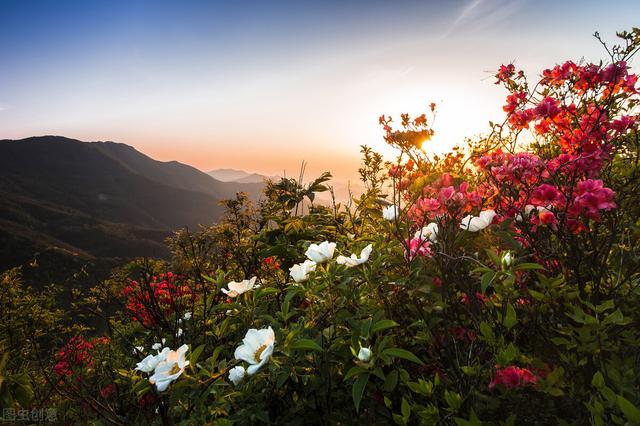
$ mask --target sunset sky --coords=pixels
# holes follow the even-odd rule
[[[182,161],[205,171],[215,168],[237,168],[269,174],[295,174],[302,159],[310,162],[309,173],[331,170],[338,177],[353,177],[357,171],[361,143],[384,151],[377,119],[381,114],[422,113],[432,100],[440,105],[432,149],[441,150],[487,129],[488,119],[500,120],[504,92],[493,84],[492,72],[501,63],[512,62],[532,73],[566,59],[598,60],[604,53],[592,35],[596,30],[611,41],[616,31],[639,25],[640,1],[603,2],[530,0],[372,1],[45,1],[1,1],[0,9],[0,138],[21,138],[35,135],[56,134],[88,141],[110,140],[129,144],[157,159]]]

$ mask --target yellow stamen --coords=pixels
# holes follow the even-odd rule
[[[258,348],[254,354],[254,359],[258,364],[261,360],[260,355],[261,357],[261,355],[267,347],[268,345],[266,344],[264,344]]]

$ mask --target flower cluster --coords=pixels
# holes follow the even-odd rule
[[[59,377],[66,376],[71,376],[80,369],[93,366],[93,359],[92,354],[95,346],[108,344],[110,340],[106,337],[97,338],[87,341],[82,335],[78,335],[71,338],[56,354],[56,363],[53,368],[54,373]]]
[[[182,280],[171,272],[152,277],[151,281],[147,283],[133,280],[123,289],[123,295],[126,299],[126,307],[133,320],[141,322],[146,328],[158,322],[158,318],[163,318],[172,313],[179,307],[190,301],[194,294],[191,288]],[[158,308],[161,312],[155,312]]]
[[[189,348],[186,344],[175,350],[166,347],[161,350],[155,355],[150,354],[137,364],[135,369],[145,373],[150,374],[149,383],[154,384],[159,392],[165,391],[172,382],[179,378],[190,363],[186,358],[185,355]]]
[[[511,389],[537,383],[537,377],[528,369],[515,366],[509,366],[505,368],[501,368],[498,366],[494,377],[489,385],[489,389],[492,390],[497,386],[501,385],[507,389]]]

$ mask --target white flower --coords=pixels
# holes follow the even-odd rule
[[[254,288],[258,288],[260,287],[254,284],[257,278],[258,277],[254,277],[249,280],[244,280],[240,282],[230,281],[228,285],[229,290],[223,288],[221,291],[230,297],[234,298],[241,294],[250,290]]]
[[[372,245],[370,244],[362,250],[360,254],[360,259],[353,253],[350,258],[343,256],[338,256],[336,260],[338,264],[343,264],[350,268],[364,263],[368,260],[372,251]]]
[[[392,221],[396,219],[398,215],[398,210],[397,206],[393,205],[386,207],[383,208],[382,215],[385,220]]]
[[[462,219],[460,226],[460,228],[471,232],[476,232],[481,230],[485,228],[491,224],[496,214],[494,210],[487,210],[480,212],[479,216],[476,216],[469,215]]]
[[[423,240],[428,238],[432,242],[437,242],[438,227],[437,223],[432,222],[415,233],[414,238]]]
[[[145,373],[149,373],[153,371],[159,363],[165,360],[167,355],[171,349],[165,347],[161,352],[156,355],[149,355],[137,364],[135,370],[137,370]]]
[[[229,380],[231,380],[235,386],[236,386],[242,382],[245,376],[245,368],[241,366],[236,366],[229,371]]]
[[[357,356],[360,361],[364,362],[368,362],[371,358],[371,352],[370,348],[362,347],[359,351]]]
[[[308,248],[305,254],[307,258],[317,263],[323,263],[329,261],[333,256],[336,245],[336,243],[332,242],[325,241],[319,244],[311,244]]]
[[[190,312],[186,312],[183,317],[184,320],[190,320],[192,316],[192,313]]]
[[[236,349],[234,355],[236,359],[245,361],[250,364],[246,372],[250,375],[255,374],[269,359],[273,352],[275,341],[275,334],[271,327],[259,330],[255,329],[249,329],[246,334],[243,340],[243,344]]]
[[[289,270],[291,276],[295,282],[302,282],[306,281],[309,277],[309,272],[315,271],[316,267],[316,263],[309,260],[305,260],[305,262],[298,264],[293,265]]]
[[[149,378],[149,382],[156,385],[157,390],[161,392],[167,389],[170,383],[177,379],[184,371],[185,367],[190,363],[186,360],[185,355],[188,349],[187,344],[183,345],[175,351],[168,351],[164,360],[159,363],[155,368],[154,374]]]
[[[182,328],[178,328],[177,333],[177,337],[180,337],[183,333],[183,332]]]
[[[139,352],[143,352],[144,350],[144,346],[135,346],[133,352],[135,354],[137,354]]]
[[[156,343],[154,344],[153,344],[151,348],[154,350],[158,350],[158,351],[162,348],[162,344],[160,343]]]

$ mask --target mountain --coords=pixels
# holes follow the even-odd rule
[[[231,169],[216,169],[208,172],[207,174],[216,179],[220,181],[227,182],[235,181],[235,180],[244,178],[250,175],[250,173],[241,170]]]
[[[186,226],[193,229],[200,224],[212,224],[219,218],[223,210],[217,201],[234,196],[239,191],[248,192],[254,199],[258,197],[263,184],[249,183],[221,182],[190,166],[175,162],[163,162],[157,161],[124,144],[109,142],[86,142],[55,136],[44,136],[17,140],[0,140],[0,268],[13,266],[31,259],[35,252],[83,258],[150,256],[161,257],[168,255],[162,241],[173,231]]]
[[[208,172],[208,175],[218,180],[225,182],[232,182],[244,184],[262,184],[265,179],[274,180],[281,179],[277,176],[267,176],[255,173],[250,173],[245,171],[232,169],[216,169]]]

